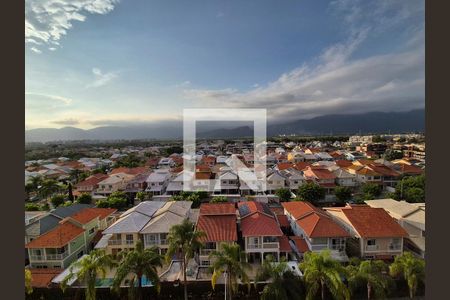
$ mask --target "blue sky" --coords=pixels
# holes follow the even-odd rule
[[[86,128],[109,125],[124,125],[157,122],[166,122],[179,119],[183,108],[198,107],[236,107],[267,108],[271,121],[306,118],[333,113],[357,113],[369,111],[403,111],[423,107],[425,102],[424,83],[424,2],[415,0],[359,1],[355,0],[321,1],[174,1],[126,0],[26,0],[25,42],[26,50],[26,128],[71,126]]]

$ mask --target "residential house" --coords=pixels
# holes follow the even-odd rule
[[[358,185],[358,181],[356,179],[356,175],[350,173],[344,169],[340,168],[338,169],[333,171],[334,176],[335,174],[336,179],[336,183],[340,186],[352,188],[356,187]]]
[[[165,168],[164,169],[160,169],[156,170],[148,176],[147,180],[147,187],[145,191],[150,192],[154,195],[162,195],[164,194],[172,176],[169,170]]]
[[[318,166],[308,166],[303,170],[303,174],[305,178],[305,180],[314,182],[322,187],[326,190],[326,194],[332,194],[336,186],[335,182],[336,176],[330,171],[324,167]]]
[[[237,194],[239,191],[239,182],[238,177],[234,172],[229,169],[225,169],[219,173],[214,187],[214,193],[217,194]]]
[[[399,201],[392,199],[379,199],[375,200],[369,200],[364,202],[372,207],[378,208],[382,208],[402,226],[408,234],[408,238],[404,240],[404,248],[425,259],[425,206],[415,203],[409,203],[405,201]]]
[[[85,180],[81,181],[74,186],[74,190],[73,192],[74,196],[78,196],[82,194],[83,193],[93,194],[98,188],[98,184],[109,177],[108,175],[101,173],[97,173],[99,174],[94,174],[86,178]]]
[[[106,196],[117,191],[124,191],[129,181],[131,181],[134,177],[135,176],[124,173],[117,173],[111,175],[107,178],[103,180],[98,183],[98,187],[96,191],[96,194],[98,194]]]
[[[282,232],[275,216],[270,209],[267,204],[259,202],[249,201],[238,203],[239,217],[239,228],[242,234],[244,241],[244,248],[248,262],[262,262],[267,255],[272,255],[278,262],[280,258],[280,239],[284,236]]]
[[[347,261],[348,259],[346,252],[346,241],[350,236],[348,232],[331,217],[331,216],[321,209],[316,207],[308,202],[299,201],[295,202],[286,202],[282,203],[285,215],[286,215],[293,233],[297,236],[303,239],[307,246],[307,251],[318,252],[325,250],[330,250],[332,257],[340,261]]]
[[[277,190],[286,186],[286,178],[278,171],[274,170],[270,170],[267,172],[266,187],[266,194],[275,194],[276,190]]]
[[[237,220],[236,209],[233,203],[203,203],[200,207],[199,217],[196,226],[197,230],[204,232],[205,236],[201,239],[205,246],[199,250],[199,266],[210,266],[212,261],[209,255],[214,251],[219,251],[221,243],[237,243],[238,239],[237,230]]]
[[[294,168],[290,168],[282,170],[281,169],[280,173],[285,179],[285,183],[287,188],[288,188],[295,193],[298,189],[299,187],[305,183],[305,178],[302,173]]]
[[[173,159],[169,157],[167,158],[161,158],[158,163],[158,168],[166,169],[171,168],[175,166],[175,163]]]
[[[374,208],[367,205],[348,205],[344,207],[325,208],[325,210],[335,218],[356,240],[353,244],[358,250],[360,257],[367,259],[391,259],[403,252],[403,238],[407,237],[408,233],[382,208]]]

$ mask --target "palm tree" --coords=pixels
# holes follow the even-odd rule
[[[157,267],[162,267],[163,258],[159,253],[157,247],[155,247],[144,249],[142,241],[138,240],[135,249],[129,251],[125,251],[120,254],[122,254],[116,272],[113,283],[113,286],[117,291],[120,287],[120,285],[124,278],[130,274],[134,274],[135,278],[132,282],[134,288],[134,282],[137,281],[138,285],[138,299],[142,299],[142,279],[144,275],[157,289],[159,292],[159,278],[157,270]]]
[[[314,298],[320,288],[321,294],[321,299],[325,300],[325,289],[328,288],[336,299],[350,299],[350,294],[341,277],[345,272],[345,268],[337,261],[331,258],[330,252],[328,250],[317,253],[315,252],[307,252],[305,255],[304,260],[299,266],[304,274],[304,279],[308,288],[306,299],[314,299]]]
[[[59,191],[60,187],[58,184],[58,182],[52,179],[47,179],[43,181],[39,190],[39,195],[40,193],[41,197],[46,198],[51,195]]]
[[[213,262],[210,268],[213,272],[211,280],[212,286],[214,288],[216,284],[218,278],[224,273],[226,273],[226,284],[229,288],[229,298],[231,299],[233,293],[237,291],[238,285],[238,279],[245,283],[249,284],[249,279],[246,270],[250,269],[250,265],[245,261],[245,253],[241,252],[240,245],[236,244],[221,243],[220,248],[222,250],[211,252],[210,257],[213,261]]]
[[[188,298],[187,293],[187,279],[186,275],[187,263],[190,259],[194,257],[194,252],[203,247],[203,243],[199,240],[206,234],[200,231],[196,231],[194,228],[194,224],[187,219],[182,222],[183,223],[172,226],[167,237],[169,245],[168,250],[166,254],[166,259],[169,263],[174,255],[178,255],[182,257],[183,284],[184,286],[184,296],[185,300],[189,299]]]
[[[25,269],[25,289],[27,294],[31,294],[33,292],[32,283],[32,275],[30,270],[26,268]]]
[[[416,257],[409,252],[405,252],[401,255],[396,257],[393,263],[391,264],[389,269],[391,276],[397,277],[398,276],[402,276],[407,282],[409,290],[409,295],[412,300],[416,292],[419,282],[424,281],[425,277],[425,261],[422,259]]]
[[[359,265],[348,265],[347,270],[349,275],[348,279],[350,287],[353,290],[365,283],[367,290],[367,298],[370,300],[372,297],[372,290],[375,297],[380,298],[385,298],[387,292],[389,287],[390,279],[386,274],[388,268],[384,262],[380,260],[368,260],[360,262]]]
[[[300,299],[304,297],[304,288],[300,277],[293,273],[285,261],[283,260],[279,263],[274,263],[274,259],[272,255],[269,255],[264,261],[261,270],[256,274],[255,283],[262,281],[270,281],[264,288],[261,296],[261,300],[282,299],[280,300]]]
[[[104,278],[106,274],[106,268],[110,268],[114,266],[114,262],[111,256],[106,254],[103,250],[93,250],[90,254],[85,256],[71,265],[69,271],[71,272],[62,280],[61,287],[64,291],[67,286],[67,282],[75,278],[86,284],[86,288],[85,293],[86,300],[96,300],[96,291],[95,286],[98,275]]]

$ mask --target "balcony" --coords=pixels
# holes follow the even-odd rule
[[[368,251],[377,251],[379,249],[378,245],[366,245],[365,250]]]
[[[66,252],[59,254],[46,254],[46,256],[47,260],[62,260],[68,256],[69,255],[67,251]]]
[[[279,247],[279,243],[277,242],[272,242],[274,243],[270,243],[254,244],[247,244],[247,249],[278,249]]]
[[[216,249],[200,249],[200,255],[203,256],[209,256],[212,252],[216,251]]]
[[[389,246],[389,250],[392,251],[400,251],[401,249],[401,244],[390,244]]]
[[[108,245],[120,245],[122,244],[122,240],[118,239],[111,239],[109,240],[108,241]]]

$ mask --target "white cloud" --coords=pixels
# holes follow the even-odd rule
[[[53,101],[59,102],[63,104],[68,105],[72,103],[74,101],[70,98],[64,97],[62,96],[47,94],[31,92],[25,92],[25,95],[28,96],[43,98],[49,99]]]
[[[118,77],[118,73],[116,72],[110,72],[104,73],[98,68],[93,67],[95,68],[92,68],[92,72],[94,76],[94,80],[85,87],[87,88],[104,86],[114,79]]]
[[[25,0],[25,43],[59,45],[59,41],[62,36],[66,35],[68,30],[72,28],[72,22],[77,21],[82,22],[86,20],[86,14],[106,14],[113,10],[115,5],[120,0]]]
[[[30,50],[34,52],[39,54],[43,52],[35,47],[31,47]]]

